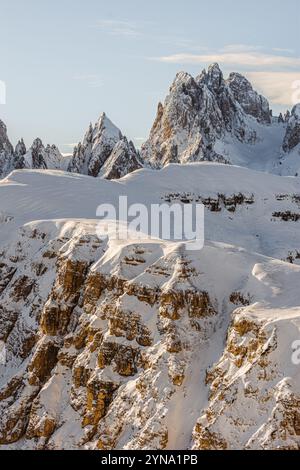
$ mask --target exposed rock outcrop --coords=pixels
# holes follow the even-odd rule
[[[245,113],[250,115],[257,119],[261,123],[267,124],[271,124],[271,117],[269,105],[268,100],[254,90],[251,84],[245,77],[238,73],[231,73],[227,82],[229,86],[233,93],[235,99],[241,106],[245,112]]]
[[[14,158],[14,150],[8,138],[6,125],[0,120],[0,178],[4,176],[10,172],[13,168]]]
[[[64,158],[58,149],[55,145],[47,145],[45,148],[42,142],[38,137],[33,143],[27,153],[20,158],[23,163],[23,168],[20,164],[17,168],[38,169],[65,169],[66,162]]]
[[[116,144],[121,140],[122,136],[121,132],[107,117],[103,112],[94,127],[91,123],[83,141],[74,150],[74,154],[69,166],[69,171],[76,173],[84,174],[95,177],[99,175],[101,169],[111,154]]]
[[[0,177],[3,177],[15,169],[35,169],[44,170],[51,169],[60,170],[83,174],[95,177],[101,176],[110,179],[118,179],[142,167],[139,155],[132,142],[128,142],[119,129],[103,113],[95,126],[90,126],[84,138],[83,143],[79,143],[75,149],[72,157],[64,157],[55,145],[51,145],[44,146],[42,141],[37,137],[27,152],[23,139],[19,141],[14,150],[8,139],[5,125],[1,120],[0,133]]]
[[[289,152],[295,149],[300,143],[300,104],[297,104],[293,109],[291,114],[287,122],[287,128],[286,133],[283,144],[283,148],[284,152]]]
[[[0,339],[6,346],[6,364],[0,368],[0,443],[4,448],[45,449],[171,449],[180,445],[186,448],[193,444],[196,449],[266,448],[296,449],[300,446],[299,397],[297,385],[297,366],[289,368],[289,378],[282,378],[288,355],[284,341],[286,328],[292,328],[296,336],[300,326],[297,309],[286,310],[280,319],[271,306],[265,309],[261,299],[293,306],[289,293],[285,294],[282,288],[286,278],[298,285],[300,267],[239,251],[225,250],[223,245],[209,245],[195,257],[180,245],[167,246],[162,242],[122,243],[96,237],[94,223],[62,220],[28,224],[21,228],[17,238],[1,254],[0,263],[2,284],[0,298]],[[276,290],[268,290],[276,271]],[[227,331],[228,316],[234,309],[233,322]],[[250,290],[256,284],[247,280],[252,277],[260,285],[256,292]],[[218,276],[226,281],[223,286],[213,282]],[[225,276],[229,262],[231,267],[230,276]],[[174,426],[175,419],[180,419],[180,426]],[[241,265],[244,276],[241,289]]]
[[[5,446],[24,439],[31,448],[58,448],[58,435],[74,420],[76,431],[72,439],[69,434],[63,447],[78,448],[85,444],[92,448],[112,448],[120,439],[133,412],[139,417],[132,429],[133,434],[127,441],[128,448],[165,448],[169,441],[160,399],[168,400],[183,383],[195,335],[200,341],[204,334],[203,327],[208,334],[217,317],[218,302],[205,291],[201,292],[191,285],[198,275],[190,260],[182,253],[175,251],[163,257],[160,245],[125,245],[120,249],[116,272],[112,258],[111,274],[100,261],[104,253],[109,257],[108,245],[89,232],[87,227],[68,222],[67,230],[61,226],[63,238],[58,230],[54,236],[52,222],[30,225],[20,231],[18,243],[22,240],[24,249],[19,252],[18,260],[10,261],[9,254],[16,249],[11,247],[1,262],[9,276],[3,288],[0,301],[1,339],[5,340],[7,352],[7,368],[0,375],[0,443]],[[26,251],[38,250],[34,261],[26,256]],[[7,379],[12,361],[16,368],[14,375]],[[135,412],[132,407],[134,401],[140,403]],[[191,337],[184,332],[186,328],[192,332]],[[161,382],[159,370],[165,376]],[[14,308],[14,317],[8,312]],[[115,425],[111,429],[111,419]]]
[[[139,154],[136,150],[132,142],[127,141],[126,137],[123,137],[116,145],[107,161],[105,163],[101,171],[105,179],[119,179],[128,174],[141,168],[143,168],[139,158]]]
[[[17,169],[21,169],[25,167],[25,163],[24,156],[26,155],[27,151],[25,143],[24,142],[22,138],[17,144],[15,150],[15,168]]]
[[[107,117],[104,112],[94,127],[91,124],[85,136],[83,143],[79,143],[74,152],[73,157],[67,171],[84,174],[95,177],[99,176],[103,176],[108,179],[118,179],[137,169],[141,168],[141,164],[139,161],[139,156],[132,142],[128,142],[125,136],[124,138],[121,132]]]
[[[241,449],[254,450],[300,450],[300,441],[299,414],[298,409],[300,401],[297,366],[291,363],[290,368],[292,376],[288,378],[283,378],[281,371],[282,364],[289,358],[284,357],[285,343],[287,339],[284,335],[284,331],[279,324],[281,320],[276,319],[276,312],[266,312],[266,317],[260,309],[256,314],[254,307],[246,307],[235,312],[233,322],[229,330],[226,348],[221,359],[207,374],[207,382],[210,387],[209,405],[195,427],[194,434],[194,449],[203,450]],[[297,318],[299,313],[284,311],[291,318]],[[258,419],[261,425],[255,425]]]

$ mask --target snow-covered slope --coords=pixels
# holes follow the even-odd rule
[[[142,169],[127,176],[119,181],[109,181],[93,179],[85,176],[53,171],[16,171],[0,182],[1,211],[12,219],[9,223],[3,225],[0,238],[10,237],[10,233],[18,227],[33,220],[68,218],[95,218],[98,205],[104,202],[118,207],[119,196],[128,195],[128,204],[141,203],[149,207],[151,203],[200,201],[206,205],[205,227],[207,239],[239,246],[251,251],[286,260],[290,252],[300,251],[300,223],[292,220],[300,214],[300,179],[290,177],[281,177],[253,171],[244,168],[212,163],[197,163],[187,165],[170,165],[159,171],[146,169]]]
[[[195,78],[185,73],[178,74],[164,105],[159,105],[157,118],[141,155],[105,114],[90,128],[70,159],[63,157],[55,146],[45,146],[37,138],[28,152],[22,139],[14,150],[8,139],[5,125],[0,121],[0,303],[0,449],[300,449],[300,355],[298,349],[300,337],[300,181],[300,116],[299,105],[279,119],[273,117],[266,99],[258,94],[243,76],[233,72],[226,81],[216,63]],[[96,220],[97,209],[100,204],[112,204],[117,210],[120,196],[127,196],[128,207],[144,205],[150,211],[153,204],[176,205],[186,208],[197,202],[205,206],[205,244],[202,250],[187,251],[185,244],[169,240],[129,237],[125,240],[115,240],[113,224]]]
[[[24,153],[23,154],[22,143],[19,143],[16,149],[16,154],[18,154],[17,167],[19,169],[25,168],[28,169],[53,169],[66,170],[68,166],[69,162],[68,158],[62,156],[58,149],[55,145],[49,146],[51,145],[44,146],[41,139],[37,138],[33,143],[28,152]]]
[[[6,364],[0,367],[0,444],[2,448],[61,449],[79,448],[102,449],[141,449],[300,448],[299,418],[300,388],[299,366],[292,362],[293,344],[300,337],[300,268],[297,264],[300,254],[300,182],[298,178],[269,175],[237,167],[211,163],[171,165],[160,171],[141,169],[117,181],[110,181],[57,171],[28,170],[16,171],[0,182],[0,340],[6,345]],[[146,239],[117,241],[106,231],[100,239],[96,234],[96,207],[103,202],[117,204],[120,195],[128,195],[128,203],[179,203],[202,202],[205,206],[206,244],[202,251],[185,251],[184,245],[168,241]]]

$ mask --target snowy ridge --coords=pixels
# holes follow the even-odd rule
[[[82,218],[95,219],[97,206],[104,201],[118,207],[119,196],[128,195],[128,205],[139,202],[148,206],[153,203],[176,202],[186,204],[188,200],[202,202],[206,205],[206,238],[212,240],[242,247],[248,250],[286,260],[291,252],[300,251],[299,240],[299,222],[291,220],[284,221],[284,215],[288,213],[299,215],[300,180],[298,178],[282,177],[249,170],[244,168],[212,163],[197,163],[186,165],[170,165],[159,171],[146,169],[142,169],[131,174],[118,181],[99,181],[86,176],[54,171],[30,170],[16,171],[0,182],[1,211],[12,218],[11,223],[3,225],[1,238],[9,238],[12,231],[26,223],[36,220],[67,218],[76,219]]]
[[[299,418],[300,389],[299,367],[292,362],[292,343],[300,337],[299,295],[300,267],[299,227],[300,179],[264,174],[243,168],[213,163],[195,163],[187,165],[170,165],[160,171],[141,169],[117,181],[106,181],[60,171],[26,170],[16,171],[0,182],[1,215],[0,262],[0,340],[6,344],[7,363],[0,367],[0,444],[1,448],[42,449],[274,449],[298,449],[300,445]],[[159,240],[115,241],[107,231],[100,239],[96,234],[95,208],[103,201],[117,204],[119,195],[128,195],[128,201],[146,204],[177,201],[180,205],[200,200],[205,206],[206,242],[204,249],[198,252],[186,252],[182,244]]]
[[[178,74],[163,105],[159,105],[158,114],[149,137],[140,154],[104,113],[88,131],[71,158],[64,158],[55,146],[46,146],[37,138],[28,150],[21,139],[14,150],[8,139],[6,126],[0,121],[0,307],[0,352],[6,350],[0,365],[0,449],[90,449],[94,450],[165,449],[225,450],[233,449],[300,450],[300,373],[297,347],[300,337],[300,181],[299,177],[300,105],[278,118],[273,117],[267,100],[256,92],[242,74],[233,73],[226,79],[216,63],[195,78],[184,72]],[[120,196],[127,196],[127,204],[142,204],[150,210],[152,204],[179,204],[182,208],[197,202],[205,206],[205,247],[199,251],[187,251],[183,243],[150,238],[115,240],[113,225],[96,220],[97,207],[104,202],[118,208]]]

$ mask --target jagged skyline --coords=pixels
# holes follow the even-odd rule
[[[74,148],[73,155],[63,156],[55,144],[44,146],[40,138],[36,138],[31,147],[27,149],[22,139],[14,149],[9,139],[6,125],[0,119],[0,176],[4,177],[16,169],[60,170],[109,179],[118,179],[143,167],[158,169],[171,163],[186,164],[192,162],[207,161],[244,166],[261,171],[269,171],[276,174],[297,176],[299,172],[300,112],[300,104],[295,105],[292,110],[275,117],[266,98],[256,92],[250,82],[241,74],[233,73],[226,79],[219,65],[215,63],[195,78],[183,71],[177,74],[164,101],[159,104],[149,137],[139,151],[117,126],[103,113],[94,125],[90,123],[83,139]]]
[[[18,0],[2,4],[2,14],[5,21],[0,33],[3,45],[0,81],[4,80],[7,86],[7,104],[0,107],[0,116],[8,125],[13,144],[23,136],[28,147],[38,134],[44,142],[56,143],[63,153],[72,152],[73,144],[82,139],[82,133],[90,121],[94,122],[103,110],[137,146],[147,137],[156,112],[157,103],[163,99],[176,72],[185,70],[195,76],[212,62],[218,61],[226,75],[231,71],[241,72],[247,76],[258,90],[266,95],[276,112],[286,109],[292,94],[291,85],[298,77],[299,65],[299,47],[295,36],[299,26],[299,3],[295,0],[288,0],[283,7],[279,1],[252,2],[249,6],[240,6],[236,0],[224,3],[220,1],[211,6],[204,2],[189,0],[189,8],[182,9],[179,2],[167,1],[162,5],[155,1],[141,10],[137,1],[124,2],[116,1],[109,7],[102,1],[89,0],[85,5],[77,1],[53,2],[47,5],[31,0],[25,4]],[[233,24],[235,28],[228,28],[228,21]],[[160,18],[155,14],[159,5]]]

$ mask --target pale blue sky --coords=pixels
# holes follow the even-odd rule
[[[226,74],[231,71],[240,71],[253,80],[257,87],[269,97],[277,110],[286,108],[290,102],[292,81],[300,78],[300,4],[299,0],[252,0],[248,2],[233,0],[204,1],[200,0],[153,0],[148,2],[140,0],[25,0],[0,0],[0,80],[5,81],[7,88],[7,104],[0,106],[0,118],[7,123],[13,144],[22,135],[29,146],[37,135],[46,143],[56,143],[63,152],[71,152],[70,144],[80,141],[90,121],[95,121],[103,110],[122,131],[138,145],[148,134],[155,116],[158,101],[163,100],[177,71],[184,70],[196,75],[211,62],[218,60]]]

